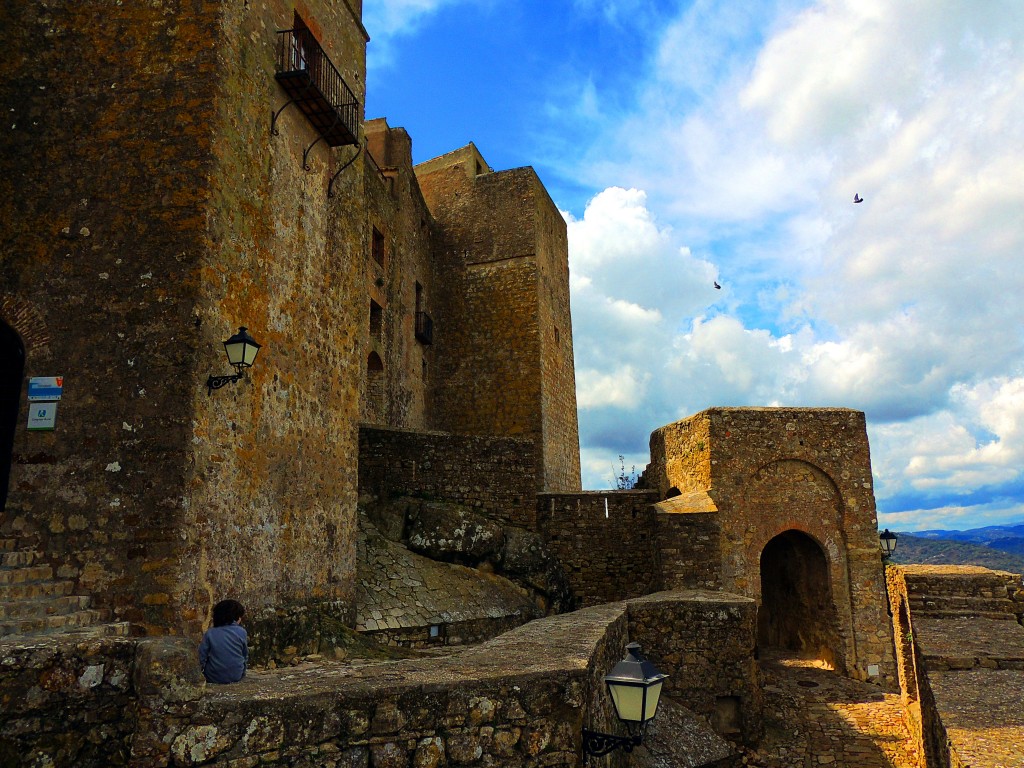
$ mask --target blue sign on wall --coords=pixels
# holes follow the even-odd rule
[[[61,400],[63,382],[64,376],[58,376],[56,377],[34,377],[29,379],[28,394],[28,402],[43,401],[57,401]]]

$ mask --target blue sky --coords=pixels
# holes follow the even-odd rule
[[[867,413],[880,524],[897,529],[966,528],[1024,520],[1024,204],[1024,3],[1013,1],[831,0],[823,2],[675,2],[667,0],[364,0],[364,22],[370,34],[367,113],[409,130],[417,163],[474,141],[495,170],[532,164],[568,220],[573,319],[584,487],[610,487],[619,454],[642,469],[651,430],[707,407],[739,405],[845,406]]]

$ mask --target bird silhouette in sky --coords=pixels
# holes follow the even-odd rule
[[[863,198],[860,197],[858,193],[855,193],[854,199],[853,201],[855,204],[863,202]]]
[[[720,290],[721,288],[720,284],[716,281],[713,281],[714,288]]]

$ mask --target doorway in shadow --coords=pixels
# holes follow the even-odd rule
[[[761,585],[761,605],[758,612],[758,642],[760,646],[823,661],[835,669],[839,669],[843,658],[827,560],[824,553],[815,540],[800,531],[789,530],[773,538],[763,549],[760,563]]]
[[[0,513],[6,508],[15,431],[17,422],[25,358],[25,348],[19,336],[12,327],[0,319]]]

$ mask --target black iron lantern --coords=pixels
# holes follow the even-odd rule
[[[230,383],[236,382],[244,377],[244,370],[252,366],[261,346],[248,332],[245,326],[239,328],[238,332],[223,342],[229,362],[236,370],[236,374],[209,377],[207,383],[209,393]]]
[[[888,558],[894,553],[897,543],[897,535],[889,531],[889,529],[886,529],[879,535],[883,558]]]
[[[629,753],[641,743],[646,726],[656,715],[663,684],[668,675],[660,672],[655,665],[644,657],[639,643],[629,643],[626,648],[626,656],[604,677],[618,717],[626,724],[629,735],[625,737],[591,731],[585,728],[583,732],[583,746],[585,754],[600,757],[620,748]]]

